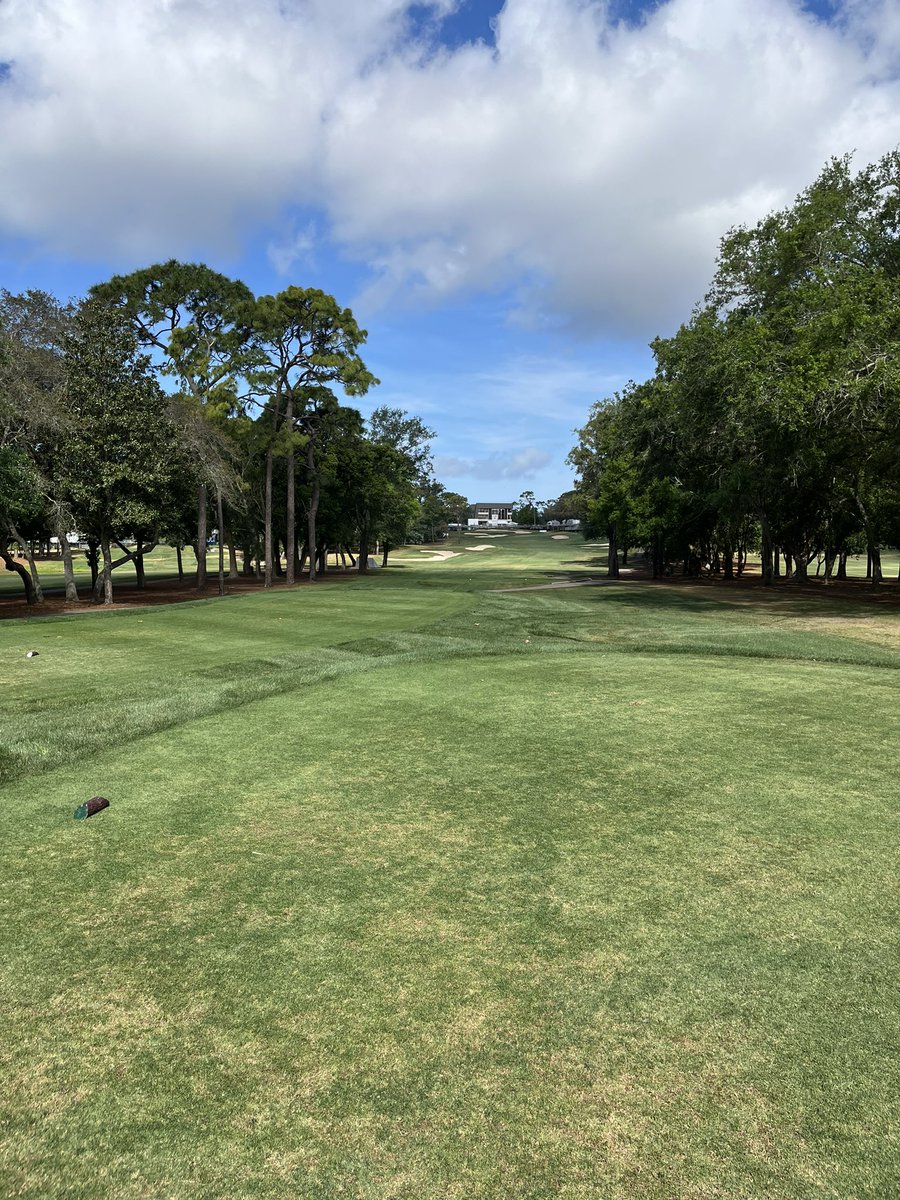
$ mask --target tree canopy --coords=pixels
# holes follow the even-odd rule
[[[792,206],[770,215],[756,225],[732,230],[722,239],[716,273],[706,298],[673,336],[654,340],[655,376],[595,405],[569,459],[577,469],[591,531],[646,549],[658,574],[680,558],[689,571],[706,564],[729,575],[741,569],[749,547],[761,551],[763,577],[770,583],[781,570],[803,579],[813,559],[821,559],[827,578],[842,571],[848,552],[868,549],[873,579],[880,579],[880,548],[900,541],[900,239],[900,153],[895,152],[854,174],[848,157],[832,160]]]
[[[28,603],[42,602],[40,579],[33,546],[54,540],[66,560],[67,596],[77,599],[68,537],[77,529],[91,565],[95,600],[111,601],[114,570],[132,562],[142,586],[144,554],[162,537],[176,546],[180,566],[182,546],[194,547],[198,588],[204,589],[209,526],[219,547],[219,589],[224,592],[227,547],[229,575],[260,572],[269,584],[278,573],[291,582],[305,565],[312,580],[325,567],[329,549],[365,571],[376,542],[384,554],[428,524],[433,537],[447,522],[431,467],[431,430],[417,417],[397,408],[377,407],[367,421],[348,403],[379,383],[359,355],[367,336],[350,311],[320,289],[291,286],[275,296],[254,297],[247,287],[202,265],[169,261],[98,283],[80,303],[62,305],[46,292],[0,293],[0,562],[20,576]]]

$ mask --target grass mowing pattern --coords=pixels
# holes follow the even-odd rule
[[[735,605],[640,587],[496,596],[481,593],[521,567],[528,578],[556,569],[555,548],[529,538],[498,549],[493,567],[451,562],[389,574],[363,586],[30,625],[21,637],[47,636],[47,652],[24,663],[2,727],[30,700],[38,714],[57,686],[77,708],[78,682],[122,724],[119,738],[92,738],[86,716],[81,752],[7,788],[4,821],[3,1073],[3,1193],[39,1197],[739,1197],[888,1196],[897,1192],[896,771],[890,750],[898,735],[896,618],[843,605]],[[265,700],[221,694],[215,711],[191,719],[190,707],[225,673],[228,687],[265,662],[279,685]],[[138,737],[140,692],[185,689],[166,730]],[[101,789],[114,807],[82,826],[70,821],[75,802]],[[300,664],[323,672],[286,686]]]

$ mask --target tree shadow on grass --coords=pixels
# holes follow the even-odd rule
[[[736,580],[732,591],[727,580],[688,580],[673,582],[669,580],[624,579],[619,581],[606,581],[615,592],[616,603],[637,609],[712,615],[718,613],[755,612],[776,619],[806,619],[828,615],[848,617],[900,612],[900,588],[881,585],[882,591],[865,584],[834,589],[814,585],[801,588],[786,582],[769,588]],[[604,587],[605,596],[590,594],[591,601],[599,603],[610,594]]]

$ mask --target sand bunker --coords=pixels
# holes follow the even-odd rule
[[[476,546],[466,546],[465,549],[469,551],[482,551],[496,548],[490,544],[481,544]]]
[[[559,534],[551,535],[552,540],[568,540],[569,535]]]
[[[455,557],[460,556],[458,551],[442,550],[432,550],[422,550],[418,553],[425,556],[415,560],[421,562],[442,562]]]

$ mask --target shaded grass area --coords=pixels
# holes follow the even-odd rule
[[[83,659],[69,663],[53,648],[22,665],[17,702],[4,695],[3,725],[65,690],[58,717],[77,713],[78,686],[94,688],[94,707],[61,767],[32,754],[41,771],[7,787],[3,812],[3,1007],[0,1187],[7,1194],[35,1197],[567,1197],[886,1197],[898,1191],[896,771],[890,751],[900,732],[894,615],[804,601],[739,609],[709,597],[638,587],[484,596],[504,569],[500,551],[494,566],[411,569],[361,585],[38,625]],[[144,689],[181,706],[166,726],[144,737],[130,680],[136,671]],[[221,692],[214,713],[197,708],[207,690],[238,685],[241,671],[278,681],[269,696]],[[509,570],[552,570],[554,550],[510,547]],[[101,790],[113,807],[83,825],[70,820],[75,803]],[[104,707],[121,722],[119,738],[90,737]]]

